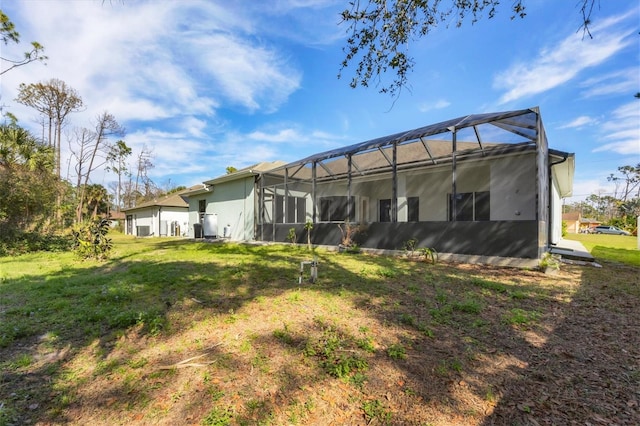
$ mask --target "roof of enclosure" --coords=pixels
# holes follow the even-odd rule
[[[539,126],[539,109],[536,107],[522,110],[469,115],[406,131],[319,153],[271,170],[265,174],[283,175],[286,169],[289,178],[300,179],[311,179],[311,164],[318,164],[316,179],[336,179],[349,173],[364,174],[389,171],[394,166],[399,169],[445,162],[450,161],[455,147],[456,154],[475,155],[482,156],[535,148],[542,139],[546,146],[546,139],[541,123]],[[453,134],[456,134],[454,145]],[[395,162],[393,158],[395,146]]]

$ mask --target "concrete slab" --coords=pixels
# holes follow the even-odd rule
[[[551,253],[560,255],[563,258],[575,260],[579,260],[591,262],[595,261],[595,259],[588,251],[583,244],[577,241],[562,239],[557,244],[552,246],[550,250]]]

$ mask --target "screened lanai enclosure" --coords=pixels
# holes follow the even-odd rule
[[[261,174],[258,181],[259,189],[257,239],[286,242],[293,227],[298,242],[306,241],[305,222],[312,222],[311,240],[313,244],[339,245],[347,221],[357,231],[353,239],[361,248],[400,250],[408,240],[417,240],[417,247],[431,247],[441,253],[538,259],[561,235],[560,198],[571,194],[574,163],[574,155],[549,149],[538,107],[524,110],[470,115],[316,154]]]

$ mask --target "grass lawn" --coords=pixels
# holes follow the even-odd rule
[[[602,260],[627,264],[640,267],[640,250],[637,249],[637,237],[633,236],[626,236],[602,234],[567,234],[564,238],[581,242],[597,260]]]
[[[42,253],[0,258],[0,425],[37,424],[110,425],[117,424],[288,425],[397,425],[586,424],[640,424],[640,270],[634,261],[619,260],[620,255],[606,253],[602,267],[564,265],[556,276],[539,271],[445,263],[432,264],[404,258],[316,251],[319,262],[318,282],[298,284],[299,263],[314,257],[304,246],[216,244],[174,239],[135,239],[116,234],[114,253],[108,262],[78,261],[69,253]],[[602,239],[594,241],[592,250],[605,245]]]

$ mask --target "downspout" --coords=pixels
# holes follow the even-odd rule
[[[457,149],[457,130],[455,127],[448,129],[452,131],[452,185],[451,212],[451,221],[457,221],[457,202],[456,198],[457,190],[457,155],[456,157]]]
[[[553,244],[551,243],[552,237],[553,223],[552,219],[553,205],[553,199],[551,196],[551,191],[553,183],[552,167],[561,164],[567,161],[569,154],[565,152],[562,159],[554,163],[549,163],[549,175],[548,179],[549,191],[550,191],[549,196],[549,210],[548,231],[547,246],[548,248]]]
[[[317,207],[316,202],[317,190],[317,186],[316,182],[317,178],[317,162],[313,160],[312,169],[312,223],[314,226],[317,222]]]
[[[289,216],[289,201],[288,203],[289,196],[288,181],[289,175],[288,168],[285,167],[284,184],[284,193],[283,200],[284,204],[283,209],[283,224],[288,222],[287,221]]]
[[[352,155],[348,153],[347,158],[347,212],[347,216],[346,221],[347,223],[351,222],[352,215],[351,208],[352,180]]]
[[[161,216],[162,206],[159,206],[158,213],[158,237],[161,237]]]
[[[396,224],[398,220],[397,216],[398,212],[398,208],[397,204],[398,202],[397,179],[397,143],[394,142],[392,152],[393,156],[392,158],[393,162],[392,167],[392,191],[391,214],[391,222]]]
[[[264,241],[263,232],[263,202],[264,198],[263,189],[263,176],[261,172],[260,174],[256,175],[254,182],[254,222],[255,220],[254,229],[254,239],[257,240],[258,233],[258,229],[260,229],[260,241]]]

